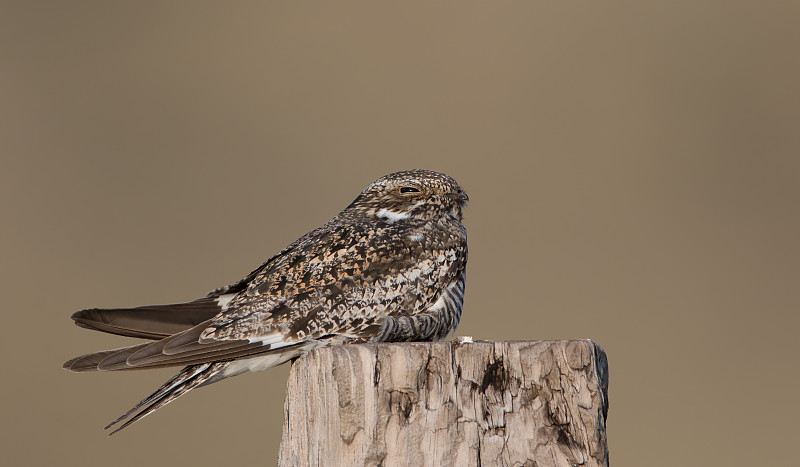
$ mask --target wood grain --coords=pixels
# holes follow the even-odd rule
[[[289,378],[279,465],[284,466],[332,466],[349,465],[382,466],[599,466],[608,465],[606,430],[608,373],[606,355],[598,345],[588,340],[479,342],[460,344],[449,342],[346,345],[316,350],[293,364]]]

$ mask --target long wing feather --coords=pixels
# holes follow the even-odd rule
[[[206,321],[186,331],[151,343],[144,343],[118,349],[104,351],[83,355],[67,361],[62,367],[76,372],[99,371],[115,371],[206,363],[254,356],[281,348],[295,346],[296,342],[276,340],[272,345],[246,340],[235,340],[211,341],[203,343],[198,342],[199,335],[209,325]],[[191,336],[190,342],[174,348],[169,352],[165,351],[165,345],[184,335]]]
[[[73,314],[72,318],[78,326],[90,329],[124,336],[151,339],[161,339],[188,329],[217,315],[222,309],[221,305],[227,302],[233,295],[213,298],[204,298],[185,303],[162,305],[152,305],[133,308],[105,309],[89,309],[79,311]]]
[[[137,351],[150,343],[136,345],[127,347],[96,352],[75,357],[69,360],[63,364],[63,368],[75,372],[85,372],[98,371],[98,365],[105,359],[117,354],[128,351]]]

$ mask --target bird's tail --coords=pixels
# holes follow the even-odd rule
[[[109,436],[150,414],[193,389],[213,383],[248,371],[259,371],[271,368],[298,357],[313,347],[313,343],[282,348],[253,357],[239,360],[211,362],[188,365],[149,396],[141,401],[127,412],[105,427],[106,430],[113,428],[120,423],[125,421],[108,434]]]
[[[114,434],[185,394],[196,387],[216,381],[214,377],[224,372],[224,369],[232,362],[226,361],[222,362],[213,362],[187,366],[176,375],[159,388],[152,394],[138,403],[133,408],[105,427],[107,431],[127,419],[124,423],[110,432],[109,436]]]

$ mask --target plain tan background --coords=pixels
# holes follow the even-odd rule
[[[100,429],[168,378],[173,371],[73,375],[60,369],[61,362],[77,354],[124,345],[128,340],[79,329],[68,318],[77,309],[185,301],[240,278],[290,241],[334,216],[376,177],[403,168],[428,168],[452,174],[473,199],[465,214],[471,247],[466,302],[459,334],[484,339],[592,338],[607,350],[610,363],[609,446],[613,465],[788,465],[798,436],[798,314],[800,302],[800,9],[797,2],[216,2],[18,2],[0,5],[0,99],[3,375],[1,448],[4,465],[272,465],[277,457],[287,367],[235,378],[193,393],[109,440]]]

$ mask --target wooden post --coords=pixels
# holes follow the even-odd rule
[[[284,466],[596,466],[608,465],[606,434],[608,370],[604,351],[590,340],[551,341],[480,342],[459,344],[448,342],[345,345],[316,350],[293,364],[288,383],[279,465]]]

